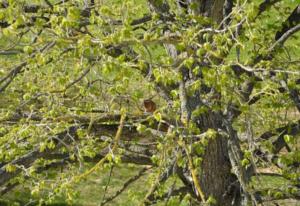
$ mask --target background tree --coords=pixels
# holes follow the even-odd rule
[[[147,165],[135,176],[128,180],[116,194],[102,199],[102,204],[109,203],[143,175],[148,174],[150,187],[140,203],[146,205],[162,202],[168,204],[257,205],[269,199],[299,198],[299,118],[300,105],[299,88],[299,37],[300,5],[293,1],[204,0],[200,1],[187,0],[171,1],[163,0],[89,1],[69,0],[59,1],[0,1],[1,48],[0,91],[1,124],[0,133],[0,183],[2,195],[8,193],[17,185],[25,182],[39,201],[49,203],[59,194],[64,194],[68,201],[72,201],[74,193],[71,187],[106,166],[133,164]],[[260,176],[263,167],[273,169],[276,175],[286,178],[290,186],[283,189],[260,191],[253,182],[253,177]],[[143,103],[149,99],[156,103],[154,111],[144,113]],[[63,166],[63,171],[52,178],[44,171]],[[93,162],[93,166],[87,169],[86,162]],[[48,194],[46,200],[41,196],[46,190]],[[174,180],[169,189],[164,189]]]

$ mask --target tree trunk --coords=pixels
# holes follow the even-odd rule
[[[216,201],[215,205],[219,206],[236,205],[241,205],[241,198],[240,189],[239,185],[237,181],[238,178],[231,172],[232,167],[229,156],[228,140],[229,138],[222,135],[218,134],[216,138],[210,139],[206,147],[204,155],[202,157],[203,160],[200,169],[199,180],[204,192],[206,200],[211,197]],[[208,129],[208,128],[213,129],[216,131],[220,130],[220,129],[224,131],[224,126],[222,122],[222,116],[219,114],[211,111],[205,115],[201,116],[201,124],[200,128],[202,131]]]
[[[234,194],[231,190],[232,190],[231,186],[236,179],[231,172],[231,167],[229,159],[227,153],[228,155],[227,145],[227,141],[226,137],[217,137],[216,139],[210,140],[206,148],[206,151],[203,157],[203,161],[200,168],[201,172],[199,179],[204,191],[206,199],[211,196],[216,200],[216,205],[224,206],[229,205],[234,202]]]
[[[238,157],[242,156],[237,138],[230,137],[228,138],[220,135],[216,138],[210,140],[206,148],[200,168],[199,180],[206,198],[213,197],[216,201],[216,205],[220,206],[235,205],[242,205],[241,190],[242,189],[238,181],[240,178],[236,177],[231,171],[234,166],[230,160],[229,155],[229,144],[228,139],[230,138],[234,139],[234,145],[237,146],[236,152]],[[204,0],[200,1],[194,0],[190,1],[194,3],[197,3],[199,7],[198,10],[199,14],[209,17],[219,24],[227,14],[228,8],[224,8],[224,6],[233,5],[229,0]],[[198,125],[201,131],[204,131],[210,128],[216,130],[226,130],[226,127],[223,122],[221,113],[210,111],[208,113],[201,116],[196,120],[194,120]],[[250,181],[243,174],[242,181]],[[192,98],[187,97],[188,101],[193,101]],[[227,12],[223,13],[224,9],[227,9]],[[229,12],[231,11],[230,7]]]
[[[210,197],[216,200],[215,205],[219,206],[242,205],[241,193],[247,184],[239,184],[239,182],[247,182],[248,180],[240,167],[240,159],[242,155],[236,134],[232,129],[230,121],[224,122],[224,118],[221,111],[218,112],[210,111],[195,118],[191,119],[191,115],[194,110],[203,105],[201,101],[200,94],[201,90],[192,94],[188,94],[186,86],[187,82],[192,80],[189,74],[189,69],[183,67],[178,70],[181,74],[182,78],[179,84],[179,94],[181,105],[181,119],[183,124],[192,121],[199,127],[200,131],[205,131],[209,129],[213,129],[216,131],[225,131],[234,136],[228,138],[220,135],[214,139],[210,139],[203,155],[201,156],[203,160],[198,171],[200,171],[198,176],[201,188],[206,200]],[[188,9],[188,12],[209,17],[219,24],[231,9],[223,6],[233,5],[232,4],[231,0],[181,0],[178,4],[179,6],[183,5],[185,6],[193,3],[198,8]],[[153,3],[158,1],[149,0],[149,2],[157,13],[159,13],[164,17],[169,11],[169,7],[166,5],[168,1],[163,1],[161,8]],[[176,59],[179,53],[174,45],[170,44],[165,45],[166,50],[171,57]],[[184,182],[188,182],[188,178],[181,177]],[[235,176],[232,172],[232,167],[235,172]],[[168,31],[165,31],[165,35],[168,35]],[[230,133],[228,130],[230,127]]]

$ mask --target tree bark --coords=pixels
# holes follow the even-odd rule
[[[195,124],[196,123],[201,131],[205,131],[208,129],[213,129],[216,131],[227,131],[230,137],[226,137],[219,135],[214,139],[210,139],[206,147],[205,152],[202,156],[203,161],[200,167],[199,181],[203,190],[206,200],[210,197],[216,200],[215,205],[219,206],[234,205],[242,205],[243,201],[242,196],[246,197],[246,201],[244,203],[248,204],[250,199],[250,198],[246,190],[247,184],[250,179],[245,172],[240,164],[240,160],[242,154],[238,140],[232,130],[228,131],[227,127],[223,119],[222,112],[207,111],[208,112],[192,120]],[[228,1],[222,0],[210,0],[194,1],[192,0],[188,3],[196,3],[199,7],[196,11],[196,13],[206,16],[219,23],[225,18],[226,13],[223,9],[231,10],[231,8],[224,8],[224,6],[228,6]],[[181,102],[186,103],[180,107],[187,113],[191,114],[194,109],[201,105],[200,95],[194,94],[191,96],[185,96],[185,99],[181,97]],[[231,121],[225,121],[230,124],[230,128],[232,128]],[[236,174],[232,174],[232,169],[236,170]],[[179,88],[183,94],[185,89]],[[229,155],[231,151],[235,155]],[[230,157],[235,158],[233,161]],[[183,110],[181,115],[184,115]],[[242,194],[243,191],[245,195]]]
[[[228,158],[227,143],[226,137],[217,137],[216,139],[210,140],[208,145],[207,145],[205,153],[203,157],[203,161],[201,165],[201,175],[199,176],[201,184],[205,193],[206,199],[210,196],[216,200],[216,205],[231,205],[234,199],[234,192],[237,191],[235,187],[233,193],[231,187],[236,179],[231,173],[231,166]]]

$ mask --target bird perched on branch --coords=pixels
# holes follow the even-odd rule
[[[151,99],[147,99],[143,101],[144,105],[145,112],[149,113],[153,113],[156,109],[156,106],[155,101],[154,103]]]

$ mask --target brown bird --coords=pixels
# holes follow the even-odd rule
[[[156,110],[156,106],[155,101],[154,103],[151,99],[147,99],[143,101],[144,105],[145,112],[152,113]]]

